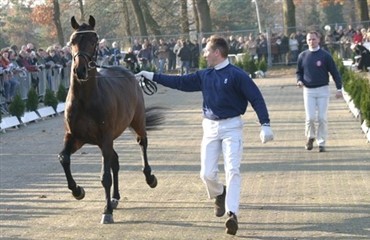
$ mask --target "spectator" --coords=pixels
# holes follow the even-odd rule
[[[171,71],[176,69],[176,63],[177,57],[175,52],[174,51],[176,43],[176,40],[173,38],[171,38],[168,44],[168,71]]]
[[[111,51],[107,44],[106,38],[105,40],[104,38],[99,42],[98,53],[98,58],[97,56],[98,65],[108,65],[110,54],[111,56]]]
[[[257,42],[252,33],[250,33],[248,37],[248,40],[245,45],[244,49],[246,49],[246,52],[250,55],[251,59],[254,59],[257,54]]]
[[[0,67],[2,74],[2,78],[4,90],[3,94],[6,102],[9,103],[12,101],[15,95],[17,87],[19,86],[19,80],[17,76],[17,71],[20,69],[18,69],[13,65],[9,59],[9,51],[12,51],[7,48],[0,51]]]
[[[112,43],[111,53],[110,54],[111,56],[109,61],[109,65],[120,65],[120,60],[122,57],[120,50],[120,49],[117,42],[116,41]]]
[[[351,47],[355,55],[359,56],[359,58],[357,64],[357,68],[358,70],[367,72],[370,70],[368,69],[370,66],[370,51],[365,47],[360,44],[353,44]]]
[[[187,41],[183,41],[182,43],[182,47],[179,51],[178,55],[180,59],[181,65],[181,75],[185,74],[189,74],[190,70],[191,52],[191,48],[190,50],[189,45]]]
[[[153,58],[152,52],[148,42],[144,42],[141,49],[138,54],[138,59],[141,64],[141,69],[144,70],[144,69],[147,70],[151,67],[151,63]]]
[[[263,60],[267,61],[268,57],[267,44],[267,40],[263,33],[260,33],[257,42],[257,50],[258,60],[259,62]]]
[[[182,47],[182,40],[180,39],[178,39],[174,47],[173,51],[176,56],[176,68],[179,69],[181,68],[181,61],[178,55],[179,52]]]
[[[299,48],[299,44],[297,39],[296,38],[296,34],[292,32],[289,38],[289,42],[290,58],[290,63],[295,63],[297,60]]]
[[[167,61],[168,57],[168,46],[166,42],[162,39],[159,39],[158,49],[155,52],[156,57],[158,58],[159,68],[159,73],[164,73],[165,71],[165,65]]]

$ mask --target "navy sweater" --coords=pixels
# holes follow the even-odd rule
[[[270,122],[266,104],[260,91],[256,85],[246,72],[239,68],[229,63],[226,67],[216,70],[214,68],[204,69],[188,75],[180,76],[174,76],[158,74],[154,74],[154,81],[167,87],[187,92],[201,91],[203,96],[203,113],[205,118],[216,120],[229,118],[239,116],[245,113],[249,102],[250,102],[258,117],[261,124],[269,123]]]
[[[331,74],[338,90],[342,88],[342,84],[341,77],[338,71],[334,61],[330,54],[326,51],[320,48],[319,50],[315,51],[306,50],[301,53],[298,58],[297,67],[297,81],[302,81],[305,87],[310,88],[315,88],[327,85],[329,84],[329,73]]]

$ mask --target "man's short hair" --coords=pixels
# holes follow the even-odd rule
[[[210,42],[210,46],[212,50],[214,50],[218,49],[220,52],[222,57],[227,58],[228,56],[229,51],[229,47],[227,41],[222,37],[216,35],[212,35],[209,39],[208,42]]]

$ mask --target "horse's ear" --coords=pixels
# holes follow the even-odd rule
[[[71,18],[71,25],[73,29],[77,30],[79,27],[79,25],[76,20],[74,16]]]
[[[95,26],[95,18],[94,17],[90,15],[89,20],[89,24],[93,29]]]

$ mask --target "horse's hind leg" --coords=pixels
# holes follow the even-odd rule
[[[142,154],[143,168],[143,172],[145,176],[147,184],[152,188],[155,188],[157,185],[157,178],[153,175],[151,173],[151,168],[148,162],[147,154],[147,150],[148,142],[147,137],[142,137],[138,136],[137,138],[137,142],[138,142],[141,148]]]
[[[114,152],[113,159],[112,157],[111,167],[113,175],[113,193],[111,201],[112,207],[114,209],[116,209],[118,205],[118,203],[120,199],[119,188],[119,184],[118,173],[120,168],[119,163],[118,157],[117,153],[113,150]]]
[[[72,191],[72,195],[78,200],[80,200],[84,198],[85,194],[85,192],[83,188],[77,185],[72,176],[70,168],[71,161],[70,157],[72,153],[76,151],[76,147],[74,143],[74,141],[71,135],[67,134],[64,139],[64,146],[63,150],[59,153],[58,157],[61,164],[64,170],[68,185],[68,188]],[[79,147],[77,149],[81,147],[79,145]]]

